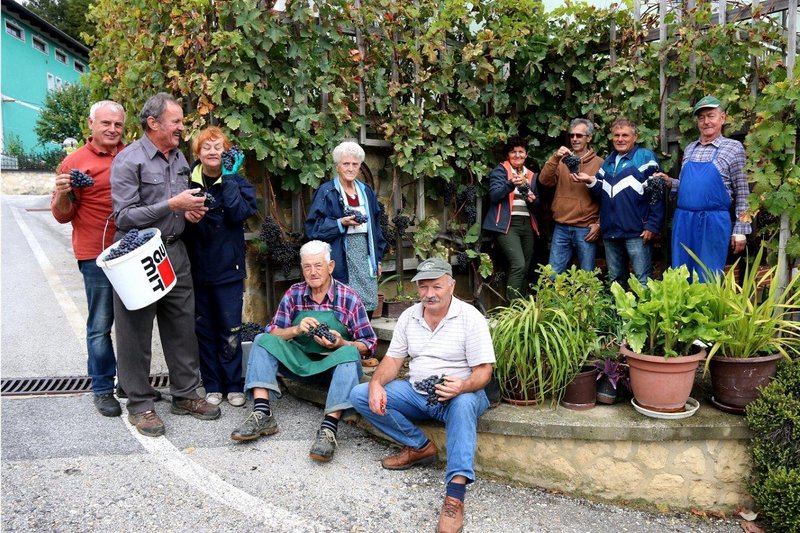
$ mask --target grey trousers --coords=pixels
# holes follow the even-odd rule
[[[153,320],[157,318],[160,335],[170,379],[170,392],[173,397],[196,398],[200,383],[198,346],[195,334],[194,313],[195,304],[189,258],[184,244],[180,240],[166,247],[168,256],[177,277],[177,283],[170,292],[155,303],[135,311],[127,310],[115,291],[114,296],[115,328],[119,383],[128,395],[127,409],[130,415],[154,409],[155,391],[149,381],[152,351]]]

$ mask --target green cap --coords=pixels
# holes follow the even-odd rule
[[[695,114],[702,109],[709,108],[714,108],[721,107],[721,103],[718,99],[713,96],[707,95],[700,99],[695,105],[693,109],[693,114]]]
[[[432,258],[422,261],[417,268],[417,274],[413,277],[411,281],[427,280],[436,279],[446,274],[452,276],[452,268],[450,264],[442,259],[438,258]]]

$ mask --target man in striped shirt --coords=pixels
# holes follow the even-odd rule
[[[323,419],[309,454],[312,459],[322,462],[331,461],[335,450],[338,423],[345,411],[351,409],[350,392],[359,382],[362,372],[360,358],[373,357],[377,343],[377,337],[369,322],[365,308],[358,294],[350,287],[332,278],[335,263],[331,258],[331,249],[328,243],[316,240],[307,243],[299,250],[304,281],[293,285],[287,290],[272,321],[266,328],[266,333],[257,336],[251,349],[244,389],[252,393],[255,407],[244,423],[232,432],[231,438],[236,441],[248,441],[276,433],[278,429],[270,404],[270,398],[281,398],[281,391],[277,381],[277,375],[306,383],[315,383],[329,385]]]
[[[674,179],[664,174],[660,174],[671,187],[671,191],[677,194],[677,207],[673,220],[672,247],[672,267],[684,264],[704,278],[704,272],[690,256],[684,247],[691,249],[712,272],[721,272],[726,262],[728,247],[737,255],[744,250],[747,234],[752,233],[747,201],[750,191],[744,171],[745,152],[741,142],[722,136],[722,131],[727,116],[719,100],[712,96],[704,96],[693,108],[701,138],[688,145],[685,151],[679,179]],[[735,201],[735,223],[731,223],[731,203]]]
[[[463,530],[465,485],[475,480],[474,457],[477,441],[477,419],[490,406],[484,388],[490,380],[495,357],[486,319],[475,308],[453,296],[455,284],[450,264],[436,257],[421,262],[412,281],[416,281],[421,302],[404,312],[399,318],[388,350],[369,383],[355,387],[350,396],[353,407],[379,430],[404,446],[398,454],[382,459],[382,467],[392,470],[402,470],[418,464],[432,463],[437,457],[437,447],[415,424],[415,420],[434,419],[444,423],[447,436],[446,494],[436,532],[454,532]],[[410,357],[408,380],[395,380],[406,357]]]

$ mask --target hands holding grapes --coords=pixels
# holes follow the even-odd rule
[[[61,195],[65,195],[72,190],[70,174],[58,174],[55,179],[55,188],[57,193]]]

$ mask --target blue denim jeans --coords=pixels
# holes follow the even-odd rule
[[[277,380],[278,375],[301,383],[320,384],[329,385],[324,413],[327,414],[344,410],[343,419],[348,415],[347,410],[352,409],[353,405],[350,400],[350,392],[360,381],[362,373],[362,367],[360,361],[356,361],[340,364],[320,374],[312,376],[298,376],[290,371],[277,359],[258,343],[259,337],[265,334],[257,335],[253,342],[248,362],[244,390],[249,392],[252,388],[264,388],[269,390],[270,398],[279,399],[282,395]]]
[[[446,431],[447,465],[445,478],[448,483],[457,475],[464,475],[470,483],[475,480],[474,457],[477,445],[477,420],[489,406],[489,402],[484,391],[460,394],[445,404],[426,406],[426,396],[416,392],[407,380],[394,380],[386,385],[385,389],[387,394],[386,415],[377,415],[370,410],[368,396],[368,383],[361,384],[354,388],[350,395],[350,399],[355,410],[382,432],[402,445],[420,449],[428,438],[411,420],[420,420],[433,419],[444,423]]]
[[[596,242],[586,242],[585,237],[590,233],[590,228],[556,223],[552,236],[549,263],[557,275],[566,271],[574,252],[580,269],[588,271],[594,270],[596,263]]]
[[[114,320],[113,303],[113,287],[101,268],[97,266],[95,260],[79,260],[78,265],[79,269],[83,276],[88,306],[88,317],[86,327],[86,337],[88,357],[87,368],[88,374],[92,379],[92,389],[95,394],[101,394],[112,393],[117,367],[110,331]]]
[[[629,264],[632,268],[634,276],[644,285],[652,273],[652,244],[643,242],[641,237],[625,239],[604,239],[604,243],[608,273],[609,283],[617,281],[624,287],[628,287],[629,271]]]

